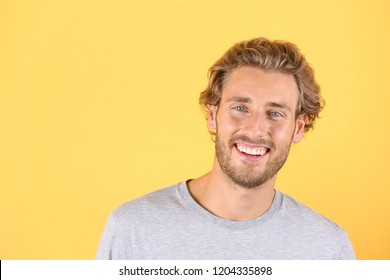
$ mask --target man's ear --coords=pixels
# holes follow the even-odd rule
[[[208,129],[211,131],[215,131],[217,126],[216,123],[216,119],[218,107],[214,105],[208,105],[208,113],[207,117],[208,125]]]
[[[307,118],[306,114],[302,114],[297,118],[296,122],[295,133],[294,131],[293,139],[292,139],[294,143],[296,143],[300,142],[303,137],[305,130],[305,126],[307,119]]]

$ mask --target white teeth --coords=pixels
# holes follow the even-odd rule
[[[238,143],[237,146],[238,150],[246,154],[258,156],[260,156],[264,155],[267,151],[267,149],[263,147],[256,147],[252,148],[247,146],[243,146],[243,145]]]

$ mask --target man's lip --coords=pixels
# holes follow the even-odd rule
[[[257,163],[261,161],[266,157],[268,156],[269,152],[269,150],[262,155],[253,155],[245,153],[240,151],[236,145],[234,145],[234,149],[239,157],[240,158],[246,162],[251,163]]]
[[[243,155],[252,157],[256,158],[260,158],[269,153],[270,149],[268,146],[250,143],[247,143],[239,141],[234,144],[235,150],[236,148],[238,152]]]
[[[238,141],[233,144],[235,145],[240,145],[252,148],[256,148],[258,147],[265,148],[269,150],[270,149],[267,145],[261,144],[257,144],[249,143],[241,141]]]
[[[247,147],[252,149],[259,148],[264,148],[268,150],[270,150],[270,147],[266,145],[262,144],[257,144],[249,143],[241,141],[238,141],[234,143],[234,146],[240,146]]]

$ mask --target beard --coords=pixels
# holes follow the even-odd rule
[[[258,164],[249,162],[243,162],[241,166],[233,166],[231,156],[228,148],[234,149],[234,143],[238,140],[257,145],[265,145],[269,147],[272,152],[274,145],[272,141],[263,139],[259,139],[255,141],[250,139],[246,136],[240,135],[233,136],[230,140],[227,148],[217,133],[215,145],[216,154],[220,167],[227,177],[237,185],[247,189],[252,189],[260,187],[265,183],[275,176],[285,163],[287,159],[292,141],[286,145],[281,149],[280,153],[276,158],[272,158],[267,162],[265,164],[264,170],[260,171],[256,168]]]

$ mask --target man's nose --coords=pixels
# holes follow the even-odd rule
[[[247,134],[253,137],[262,137],[268,135],[269,131],[269,122],[268,118],[265,115],[258,113],[254,114],[252,114],[246,121],[245,126],[245,130]]]

